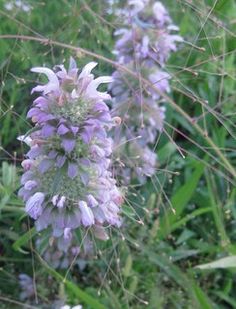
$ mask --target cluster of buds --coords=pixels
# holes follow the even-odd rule
[[[56,66],[54,71],[48,68],[42,67],[33,68],[32,72],[45,74],[48,79],[48,83],[34,87],[31,93],[40,92],[40,96],[36,98],[28,114],[34,124],[34,128],[26,135],[20,138],[31,146],[22,165],[25,171],[21,179],[22,188],[18,192],[26,204],[25,208],[29,216],[36,220],[36,227],[38,231],[51,228],[53,237],[57,238],[59,247],[65,250],[70,246],[76,228],[90,228],[96,238],[107,240],[106,226],[121,226],[120,208],[124,198],[118,188],[111,172],[111,157],[113,146],[113,141],[108,135],[108,131],[118,122],[111,117],[108,107],[103,100],[110,100],[110,94],[96,90],[101,83],[111,83],[111,77],[106,76],[95,78],[91,71],[97,64],[93,62],[89,63],[79,72],[75,62],[71,57],[68,72],[63,65]]]
[[[155,172],[157,161],[157,156],[153,148],[158,134],[163,130],[163,126],[165,115],[165,109],[161,93],[170,93],[170,88],[169,83],[170,75],[164,71],[164,67],[171,52],[177,49],[176,43],[183,41],[182,37],[174,33],[179,29],[172,22],[170,17],[164,6],[159,2],[148,0],[129,0],[127,8],[122,10],[124,27],[115,32],[119,37],[115,45],[115,53],[118,63],[125,67],[136,74],[137,79],[125,72],[121,69],[117,69],[113,74],[114,81],[110,87],[113,97],[113,115],[120,115],[123,121],[122,126],[117,129],[115,135],[116,150],[118,166],[116,169],[118,175],[123,175],[122,181],[126,183],[130,182],[132,178],[138,178],[141,183],[145,181],[147,176],[152,176]],[[147,86],[143,81],[143,78],[147,80],[151,86]]]

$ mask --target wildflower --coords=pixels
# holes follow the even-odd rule
[[[145,65],[151,66],[157,64],[163,66],[168,59],[171,52],[177,50],[176,42],[182,42],[183,40],[181,36],[175,34],[175,31],[178,31],[178,27],[172,24],[171,18],[162,3],[149,0],[140,0],[138,1],[128,0],[128,7],[123,11],[125,28],[119,29],[115,32],[115,35],[121,36],[117,41],[115,47],[115,54],[118,55],[118,61],[123,64],[131,63],[135,58],[137,62],[144,61]]]
[[[120,116],[122,120],[122,125],[116,129],[114,137],[116,148],[115,156],[117,164],[115,170],[116,175],[120,176],[121,182],[128,183],[133,179],[137,177],[140,183],[144,183],[147,177],[154,175],[157,164],[157,156],[154,148],[157,137],[163,130],[165,115],[165,107],[163,103],[163,94],[171,92],[169,82],[170,76],[165,70],[165,64],[171,52],[177,49],[176,42],[182,42],[182,38],[174,32],[179,28],[173,25],[170,17],[166,9],[161,2],[149,0],[129,0],[125,9],[123,9],[123,19],[124,27],[114,33],[119,37],[115,45],[115,53],[117,61],[141,78],[136,79],[125,73],[121,69],[117,70],[113,73],[113,81],[110,87],[111,92],[113,96],[112,105],[112,112],[114,116]],[[149,80],[149,85],[143,83],[142,78]]]
[[[111,162],[110,157],[113,150],[113,143],[107,132],[117,123],[112,118],[108,108],[103,100],[110,99],[110,94],[96,90],[100,84],[111,82],[112,78],[107,76],[95,78],[91,71],[96,66],[96,62],[90,62],[79,72],[75,62],[71,58],[68,72],[63,65],[56,66],[55,70],[39,67],[33,68],[32,72],[45,74],[48,79],[47,83],[33,88],[32,93],[41,93],[35,100],[27,115],[35,124],[35,130],[21,139],[31,147],[22,163],[25,171],[21,179],[22,187],[18,193],[26,203],[26,211],[36,222],[36,227],[39,231],[48,228],[52,228],[52,236],[58,238],[60,249],[67,250],[73,238],[73,231],[78,228],[90,227],[99,238],[107,239],[102,231],[106,225],[121,226],[120,209],[122,196],[111,173]]]

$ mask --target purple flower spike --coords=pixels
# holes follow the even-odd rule
[[[95,237],[105,240],[108,238],[103,227],[109,225],[119,226],[121,221],[120,216],[120,211],[122,196],[111,173],[112,168],[110,158],[113,148],[112,141],[108,134],[108,130],[116,124],[111,117],[109,109],[103,100],[111,98],[109,94],[97,90],[100,84],[111,82],[111,77],[104,76],[95,79],[91,71],[97,64],[93,62],[89,63],[80,72],[76,65],[75,61],[71,59],[68,71],[63,65],[57,66],[55,72],[47,68],[32,68],[33,72],[45,74],[49,81],[44,85],[39,85],[32,89],[32,93],[39,92],[40,96],[34,100],[33,106],[28,113],[35,125],[35,130],[25,136],[20,136],[19,140],[25,142],[30,148],[22,165],[25,171],[21,179],[22,186],[18,193],[26,203],[25,209],[29,216],[36,220],[36,230],[51,229],[52,234],[57,240],[58,249],[66,251],[73,241],[75,228],[90,228]]]
[[[115,154],[118,163],[116,168],[115,173],[123,183],[127,184],[133,179],[137,179],[142,183],[146,182],[146,178],[154,175],[157,163],[157,156],[153,149],[156,143],[158,134],[162,132],[165,116],[165,108],[162,104],[164,103],[163,94],[171,92],[169,82],[171,76],[164,71],[166,62],[172,52],[177,50],[177,43],[184,41],[180,36],[175,33],[179,29],[172,22],[167,10],[161,2],[152,0],[127,0],[127,6],[118,14],[122,16],[123,29],[117,29],[115,33],[118,37],[115,46],[114,53],[118,62],[134,72],[138,76],[140,75],[151,83],[153,87],[146,85],[140,85],[140,80],[135,80],[122,71],[118,70],[113,73],[113,82],[110,87],[113,98],[112,104],[114,116],[121,116],[123,126],[115,131],[114,139],[117,146]]]

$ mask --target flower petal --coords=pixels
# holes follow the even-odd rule
[[[49,92],[53,91],[57,92],[58,91],[60,86],[59,81],[55,73],[50,69],[43,67],[35,67],[31,69],[32,72],[45,74],[47,77],[49,81],[46,85],[41,86],[37,86],[34,88],[33,88],[31,93],[37,92],[41,92],[41,91],[45,94],[49,93]]]
[[[97,63],[95,62],[91,62],[84,66],[84,69],[83,67],[82,71],[79,76],[78,79],[80,79],[84,78],[90,74],[93,68],[97,66]]]
[[[29,146],[33,145],[32,144],[32,138],[30,136],[20,135],[22,136],[18,136],[17,139],[17,140],[22,141],[28,145]]]
[[[66,156],[58,155],[56,161],[56,163],[57,167],[61,168],[64,164],[66,160]]]
[[[37,219],[42,213],[43,209],[42,208],[42,204],[44,200],[45,196],[42,192],[38,192],[29,198],[29,199],[26,204],[26,211],[33,219]]]
[[[92,210],[88,207],[86,202],[82,201],[79,202],[79,207],[81,211],[81,215],[82,223],[85,227],[93,225],[95,223],[94,216]]]
[[[70,152],[69,153],[74,149],[76,142],[74,139],[70,139],[64,138],[62,141],[62,145],[66,152]]]
[[[68,176],[72,179],[73,179],[77,176],[78,172],[78,167],[76,163],[69,163],[68,170]]]
[[[108,93],[104,92],[100,92],[96,90],[100,84],[105,83],[109,83],[113,81],[113,78],[110,76],[101,76],[103,77],[99,77],[91,81],[87,87],[86,92],[86,93],[90,98],[94,98],[94,99],[98,98],[103,99],[105,100],[110,99],[110,95]]]
[[[40,163],[38,167],[38,170],[41,171],[39,172],[43,174],[44,173],[52,167],[53,163],[53,161],[49,159],[43,159]]]
[[[60,125],[57,130],[57,132],[59,135],[63,135],[69,132],[70,131],[64,124],[60,124]]]

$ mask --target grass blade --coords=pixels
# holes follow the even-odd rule
[[[181,186],[171,199],[171,204],[175,211],[175,214],[171,209],[167,211],[166,211],[165,215],[160,219],[160,229],[158,232],[158,238],[164,238],[170,233],[173,231],[173,225],[179,218],[185,207],[190,200],[194,193],[198,184],[199,180],[201,177],[203,173],[204,169],[204,164],[202,163],[197,162],[195,170],[191,176],[191,180],[190,178],[183,186]]]
[[[37,233],[36,229],[34,228],[36,227],[34,227],[30,229],[24,234],[13,243],[13,248],[14,250],[19,251],[22,253],[26,254],[29,252],[24,251],[21,247],[28,243],[29,240],[33,238]]]
[[[105,306],[95,299],[90,295],[82,290],[80,288],[70,281],[66,279],[54,269],[49,266],[41,257],[36,251],[34,251],[37,256],[38,259],[42,265],[43,265],[47,272],[57,280],[60,282],[63,282],[68,289],[74,296],[78,298],[78,300],[83,302],[90,306],[91,308],[96,309],[106,309]]]

